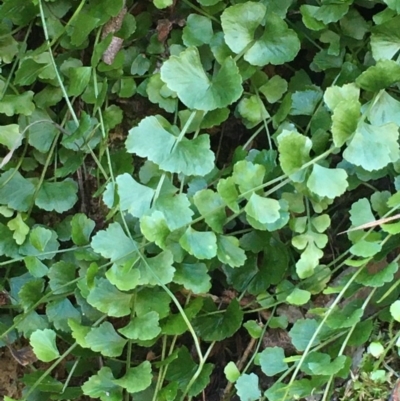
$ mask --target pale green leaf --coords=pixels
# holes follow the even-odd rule
[[[390,19],[383,24],[376,26],[372,28],[371,42],[372,54],[375,60],[379,60],[392,59],[400,49],[400,15]]]
[[[239,187],[240,193],[245,194],[247,193],[247,199],[251,194],[255,188],[259,187],[263,182],[265,174],[265,167],[260,164],[256,164],[246,160],[242,160],[234,164],[232,178],[233,183],[232,183],[229,177],[225,182],[225,189],[224,194],[230,199],[228,200],[232,199],[230,203],[238,200],[233,198],[233,194],[237,193],[231,185],[234,183]],[[218,191],[221,192],[222,188]]]
[[[385,167],[390,163],[398,160],[400,156],[400,152],[399,148],[398,139],[399,134],[397,125],[393,123],[386,124],[382,126],[375,126],[365,123],[360,123],[350,143],[343,153],[343,157],[348,161],[353,164],[361,167],[368,171],[378,170]]]
[[[194,203],[198,209],[201,215],[204,216],[205,221],[212,230],[217,233],[223,233],[223,226],[226,220],[225,203],[220,195],[216,193],[209,189],[203,189],[205,190],[198,191],[193,198]]]
[[[15,218],[12,219],[8,221],[7,225],[10,230],[13,231],[13,237],[18,245],[21,245],[25,240],[30,230],[29,226],[25,223],[20,213],[18,213]]]
[[[120,292],[107,280],[103,278],[96,279],[96,285],[91,289],[87,299],[88,303],[100,311],[110,316],[119,317],[128,315],[131,311],[131,295],[129,294]]]
[[[88,396],[94,398],[100,398],[101,401],[122,401],[122,396],[123,388],[120,386],[114,383],[114,377],[110,368],[104,366],[94,375],[89,378],[82,386],[83,393]]]
[[[55,331],[48,329],[42,330],[37,330],[32,333],[30,339],[30,344],[32,347],[34,352],[38,359],[44,362],[49,362],[59,357],[60,355],[56,345],[56,335]]]
[[[255,401],[259,400],[261,396],[261,392],[259,388],[259,377],[254,373],[247,374],[243,373],[236,382],[235,385],[240,401]]]
[[[312,172],[307,181],[307,186],[310,190],[312,192],[319,196],[328,198],[333,199],[336,197],[341,196],[346,190],[348,186],[347,178],[347,174],[345,170],[337,168],[333,169],[326,168],[317,164],[314,164]]]
[[[287,174],[289,174],[292,180],[296,182],[300,182],[304,180],[305,171],[301,171],[295,172],[298,170],[306,163],[310,160],[309,152],[310,152],[312,145],[311,140],[305,136],[295,131],[288,131],[284,130],[278,137],[278,142],[279,158],[282,170]]]
[[[179,242],[183,249],[200,260],[205,259],[210,259],[216,256],[217,252],[217,246],[216,235],[212,232],[201,232],[197,231],[190,227],[186,231],[180,239]]]
[[[234,383],[240,376],[240,372],[236,365],[233,361],[231,361],[225,366],[224,371],[224,373],[226,378],[229,382]]]
[[[273,376],[288,369],[288,366],[286,362],[284,362],[285,355],[283,349],[279,347],[268,347],[263,350],[259,355],[259,359],[262,371],[268,376]]]
[[[103,257],[108,258],[113,262],[123,263],[127,259],[137,252],[137,246],[132,239],[127,236],[119,223],[113,223],[105,230],[99,231],[92,239],[91,245],[94,251],[102,255]]]
[[[380,60],[375,65],[370,67],[359,76],[356,80],[357,85],[361,88],[373,92],[388,88],[389,87],[400,80],[400,66],[397,62],[390,60]]]
[[[390,312],[393,318],[398,322],[400,322],[400,300],[398,300],[391,304],[390,308]]]
[[[129,174],[125,173],[126,174],[119,175],[116,179],[118,196],[119,195],[121,211],[127,211],[135,217],[139,217],[148,212],[155,192],[155,190],[139,183]]]
[[[220,261],[232,267],[237,267],[241,266],[245,263],[246,259],[246,255],[243,249],[241,249],[239,245],[239,241],[236,237],[232,236],[227,236],[219,235],[217,238],[217,256]]]
[[[243,91],[242,84],[242,80],[235,62],[232,58],[227,57],[216,74],[211,78],[207,75],[202,66],[198,49],[194,47],[190,47],[176,56],[172,56],[165,62],[161,68],[161,79],[166,82],[169,88],[177,93],[180,99],[188,108],[192,109],[208,111],[228,106],[239,98]]]
[[[175,173],[182,173],[186,175],[204,175],[209,173],[214,166],[214,154],[210,149],[210,143],[209,136],[204,134],[200,135],[196,138],[191,140],[184,138],[178,142],[176,137],[170,132],[176,132],[177,128],[170,125],[166,119],[160,116],[149,116],[142,120],[137,127],[130,130],[126,143],[127,152],[134,153],[141,157],[145,157],[149,160],[157,164],[163,170]]]
[[[281,207],[279,201],[271,198],[266,198],[256,194],[257,193],[253,193],[250,198],[245,207],[245,210],[248,216],[250,216],[254,219],[263,224],[269,223],[273,223],[281,217],[279,212]]]
[[[289,304],[298,306],[306,304],[310,299],[311,298],[311,294],[309,291],[303,290],[299,288],[295,288],[291,293],[286,299]]]
[[[98,352],[107,357],[117,357],[121,355],[127,341],[117,334],[113,326],[110,322],[104,322],[97,327],[93,327],[87,335],[85,339],[87,344],[93,351]]]

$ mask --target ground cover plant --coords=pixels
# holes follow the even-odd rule
[[[400,2],[396,0],[153,0],[6,0],[0,1],[0,314],[0,395],[6,400],[73,400],[132,401],[217,400],[384,400],[399,393],[397,384],[400,308],[398,279],[400,182],[399,128],[400,124]]]

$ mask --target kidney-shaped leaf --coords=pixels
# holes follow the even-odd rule
[[[178,56],[173,56],[162,65],[161,70],[161,78],[171,90],[176,92],[179,98],[188,108],[193,109],[208,111],[228,106],[239,98],[243,91],[242,84],[242,80],[235,62],[231,57],[227,57],[219,70],[213,77],[209,77],[206,73],[203,68],[197,48],[193,47],[189,47]]]
[[[127,152],[134,153],[141,157],[145,157],[149,160],[157,164],[163,170],[174,173],[182,173],[186,175],[199,175],[203,176],[209,173],[214,166],[214,155],[210,148],[209,135],[200,135],[196,138],[191,140],[184,138],[177,143],[177,138],[169,132],[175,127],[171,126],[167,120],[160,116],[149,116],[142,120],[137,127],[130,130],[126,143]]]

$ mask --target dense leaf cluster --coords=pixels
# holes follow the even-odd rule
[[[136,400],[181,401],[221,392],[219,399],[278,401],[300,399],[319,393],[324,401],[331,397],[336,379],[347,379],[358,367],[352,365],[351,346],[372,345],[362,361],[371,380],[382,381],[383,357],[398,345],[395,322],[400,320],[399,289],[397,285],[399,225],[386,219],[400,207],[400,94],[400,4],[394,0],[192,0],[160,0],[136,2],[129,0],[4,0],[0,2],[0,143],[2,150],[0,185],[0,282],[0,345],[15,350],[29,343],[41,369],[24,372],[21,400],[98,398],[104,401]],[[247,351],[232,351],[231,341],[236,335],[249,343]],[[286,341],[269,344],[268,337],[281,332]],[[216,386],[211,378],[219,368],[225,375]],[[379,327],[389,328],[386,335],[379,334]],[[61,365],[63,374],[52,374]],[[227,352],[213,352],[226,346]]]

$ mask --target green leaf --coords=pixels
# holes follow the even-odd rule
[[[143,216],[140,221],[140,228],[145,238],[149,241],[153,242],[161,248],[165,250],[166,244],[166,240],[170,232],[167,223],[163,214],[159,211],[155,211],[149,216]]]
[[[210,380],[209,377],[212,371],[213,365],[208,363],[204,364],[203,368],[193,384],[192,382],[194,375],[198,369],[198,365],[193,360],[187,348],[183,346],[179,350],[177,356],[168,366],[167,372],[165,376],[168,381],[173,382],[177,382],[181,390],[186,389],[189,382],[192,384],[188,393],[189,396],[194,396],[198,394],[208,385]]]
[[[287,91],[288,87],[287,81],[277,75],[275,75],[270,79],[263,85],[258,89],[266,98],[269,103],[275,103],[280,100],[285,92]]]
[[[37,258],[33,256],[28,256],[24,258],[24,261],[28,271],[32,274],[33,277],[38,278],[43,277],[47,275],[49,270],[47,266],[44,264]]]
[[[204,16],[196,14],[190,14],[187,18],[185,28],[184,26],[182,37],[183,42],[186,47],[194,46],[198,47],[204,44],[209,44],[213,35],[212,23],[210,19]]]
[[[139,365],[133,368],[129,368],[125,375],[121,378],[113,381],[115,383],[121,386],[127,390],[131,394],[133,394],[144,390],[150,386],[152,381],[152,376],[151,365],[149,361],[144,361]]]
[[[191,140],[184,138],[178,142],[176,136],[171,133],[177,131],[176,126],[171,126],[167,120],[160,116],[149,116],[142,120],[137,127],[130,130],[126,143],[127,152],[136,153],[139,157],[144,157],[153,162],[159,165],[160,169],[174,173],[182,173],[186,175],[198,175],[203,176],[209,173],[214,166],[214,155],[210,148],[210,143],[209,136],[204,134],[200,135],[196,138]]]
[[[104,366],[96,374],[92,376],[82,385],[82,389],[84,394],[92,398],[100,398],[101,401],[122,401],[122,396],[123,388],[114,382],[114,377],[110,368]]]
[[[371,124],[379,126],[392,122],[397,123],[395,124],[400,125],[400,102],[396,100],[385,91],[382,91],[373,101],[373,107],[368,107],[368,118]]]
[[[248,332],[252,338],[259,339],[261,336],[263,332],[263,328],[261,327],[259,323],[254,320],[249,320],[244,323],[243,326]]]
[[[151,202],[155,193],[154,189],[148,187],[138,183],[130,174],[125,173],[117,177],[116,180],[120,202],[121,211],[127,211],[135,217],[140,217],[149,211],[150,209]]]
[[[369,257],[373,256],[382,250],[382,246],[380,243],[367,241],[365,240],[358,240],[350,249],[350,251],[353,255],[361,257]]]
[[[369,202],[367,198],[362,198],[353,203],[350,209],[350,219],[352,223],[352,226],[358,226],[375,221],[375,218],[372,212],[371,207]]]
[[[203,189],[205,190],[198,191],[193,198],[194,203],[203,217],[205,221],[212,230],[217,233],[222,233],[224,224],[226,222],[225,203],[220,195],[209,189]]]
[[[105,230],[99,231],[92,239],[91,245],[94,251],[109,259],[114,262],[122,263],[137,252],[137,247],[133,240],[127,237],[119,223],[113,223]]]
[[[336,3],[332,2],[328,2],[319,7],[319,9],[315,12],[314,16],[317,20],[321,21],[326,25],[332,22],[336,22],[340,20],[347,12],[349,8],[350,1],[345,0],[340,3],[346,3],[344,4]]]
[[[159,335],[161,331],[159,324],[159,316],[157,312],[151,311],[143,315],[135,317],[130,321],[128,325],[118,330],[122,334],[126,337],[132,340],[140,340],[144,341],[153,339]]]
[[[205,259],[210,259],[216,256],[217,252],[216,235],[212,232],[201,232],[197,231],[190,227],[188,228],[180,239],[179,242],[183,249],[200,260]]]
[[[18,213],[15,218],[8,221],[7,225],[10,230],[13,231],[13,237],[18,245],[21,245],[25,240],[30,230],[29,226],[25,223],[20,213]]]
[[[224,373],[227,380],[231,383],[233,383],[237,381],[237,380],[240,376],[240,372],[235,363],[231,361],[225,366],[224,371]]]
[[[154,285],[167,284],[171,282],[175,273],[175,269],[172,265],[174,261],[172,253],[169,251],[163,251],[156,256],[151,258],[144,258],[140,259],[139,265],[137,267],[140,273],[138,281],[138,285]]]
[[[59,294],[68,293],[74,290],[75,284],[70,284],[76,277],[76,265],[72,263],[68,263],[64,261],[60,261],[52,264],[49,270],[48,276],[49,280],[49,285],[54,294]]]
[[[210,308],[209,312],[215,312],[208,315],[202,315],[195,318],[193,322],[193,326],[200,337],[206,341],[220,341],[231,336],[240,328],[243,317],[243,312],[240,307],[239,302],[234,298],[225,311],[219,311],[219,313],[214,313],[218,310],[214,304],[208,305]]]
[[[234,182],[239,188],[241,194],[248,193],[247,198],[251,195],[255,188],[259,187],[263,182],[265,174],[265,167],[260,164],[255,164],[249,161],[242,160],[234,164],[232,177],[225,180],[224,188],[220,188],[218,191],[224,190],[225,197],[229,197],[230,203],[236,202],[239,195],[234,200],[233,197],[237,192],[233,187]]]
[[[245,207],[245,210],[248,216],[250,216],[262,224],[273,223],[281,217],[279,212],[281,207],[279,202],[277,200],[270,198],[266,198],[253,193],[250,198]]]
[[[270,117],[267,111],[260,98],[256,95],[252,95],[252,96],[244,98],[240,101],[237,109],[239,113],[243,118],[246,124],[246,126],[250,128],[258,124],[262,121]]]
[[[103,278],[96,279],[96,286],[91,289],[86,301],[91,305],[109,316],[119,317],[129,315],[131,311],[130,304],[131,306],[131,295],[119,291],[107,280]]]
[[[345,170],[339,168],[333,169],[326,168],[314,163],[312,172],[309,177],[307,181],[307,186],[310,190],[312,192],[319,196],[328,198],[333,199],[344,194],[348,186],[347,178],[347,174]]]
[[[90,81],[92,68],[90,67],[78,67],[74,68],[69,68],[69,76],[70,82],[67,89],[68,96],[78,96],[82,94],[87,87]]]
[[[162,329],[162,333],[168,335],[181,335],[187,331],[188,331],[188,327],[181,313],[175,314],[169,314],[168,318],[163,321]],[[192,298],[188,305],[184,308],[184,312],[187,318],[190,322],[193,317],[197,315],[201,309],[203,305],[203,299],[200,297],[196,298]]]
[[[281,347],[266,347],[259,355],[259,359],[262,371],[268,376],[273,376],[288,369],[288,365],[284,360],[285,356],[284,351]]]
[[[254,373],[247,374],[245,373],[240,376],[235,385],[240,401],[255,401],[259,400],[261,396],[261,392],[259,388],[259,380],[258,376]]]
[[[37,256],[40,260],[47,259],[52,259],[58,249],[60,244],[57,240],[57,236],[55,232],[40,226],[36,226],[30,231],[29,236],[29,241],[25,241],[25,243],[21,246],[20,251],[21,254],[29,256]]]
[[[27,212],[33,200],[33,196],[35,192],[35,186],[30,180],[26,179],[17,171],[12,168],[1,175],[0,180],[0,204],[6,205],[10,208],[17,211],[23,212]]]
[[[20,289],[18,292],[18,296],[20,303],[24,310],[26,312],[36,304],[40,300],[43,295],[44,287],[44,283],[42,279],[30,279],[21,285]]]
[[[107,357],[117,357],[121,355],[127,341],[117,334],[113,326],[110,322],[104,322],[97,327],[93,327],[87,335],[85,339],[87,344],[93,351],[98,352]]]
[[[54,211],[61,213],[71,209],[74,206],[78,199],[77,195],[78,187],[77,183],[70,179],[68,179],[62,182],[44,182],[39,191],[35,200],[35,204],[40,208],[47,211]]]
[[[168,89],[165,83],[161,79],[160,73],[152,75],[149,80],[146,87],[146,92],[150,101],[158,105],[165,110],[170,113],[174,112],[177,106],[176,94]]]
[[[314,273],[314,269],[318,266],[319,260],[323,255],[321,249],[325,247],[328,241],[327,235],[323,234],[316,233],[310,230],[306,231],[308,232],[292,238],[292,242],[293,246],[300,250],[304,250],[296,264],[296,270],[299,277],[303,279],[309,277]]]
[[[313,115],[322,97],[321,90],[317,87],[312,89],[308,89],[301,91],[297,91],[292,94],[292,103],[291,108],[289,114],[292,115]]]
[[[141,289],[141,291],[137,292],[135,306],[135,311],[137,316],[142,316],[146,314],[151,311],[157,312],[161,320],[162,319],[169,315],[170,311],[169,305],[172,299],[165,292],[162,288],[157,287],[149,288],[150,287]]]
[[[140,276],[140,271],[135,267],[136,257],[132,260],[128,260],[122,264],[113,264],[111,268],[106,272],[106,278],[121,291],[129,291],[137,287],[139,282]]]
[[[2,113],[9,117],[20,114],[27,116],[31,115],[34,110],[35,110],[35,106],[33,102],[33,98],[34,92],[30,91],[26,91],[21,94],[16,95],[12,95],[8,94],[3,96],[3,97],[0,101],[0,113]]]
[[[16,149],[21,146],[22,142],[23,135],[19,133],[19,125],[17,124],[7,124],[9,125],[4,125],[0,126],[0,144],[4,145],[5,146],[10,150],[12,149]]]
[[[359,307],[361,303],[357,300],[347,304],[344,308],[335,308],[328,317],[326,321],[327,325],[332,328],[337,329],[351,327],[356,325],[361,319],[364,313],[363,309]]]
[[[90,236],[92,232],[95,227],[95,222],[89,218],[87,218],[85,214],[79,213],[74,215],[71,221],[71,234],[73,242],[78,246],[82,246],[87,245],[90,241]]]
[[[49,362],[59,357],[60,355],[56,345],[56,335],[55,331],[48,329],[42,330],[37,330],[33,332],[30,338],[30,344],[32,347],[34,352],[38,359],[44,362]]]
[[[279,158],[282,170],[289,175],[292,180],[296,182],[301,182],[304,180],[305,172],[301,171],[295,172],[310,160],[309,153],[312,147],[312,143],[310,139],[303,135],[295,131],[288,131],[284,130],[278,137]]]
[[[343,153],[343,157],[348,161],[353,164],[361,167],[368,171],[378,170],[385,167],[390,163],[398,160],[400,156],[400,152],[399,148],[398,139],[399,134],[397,125],[393,123],[386,124],[382,126],[375,126],[364,123],[360,123],[350,143]]]
[[[330,355],[317,352],[311,352],[307,357],[305,361],[305,365],[309,368],[310,374],[317,375],[324,375],[329,376],[337,374],[339,371],[345,367],[347,356],[343,355],[338,356],[335,360],[331,361]]]
[[[89,332],[90,332],[91,328],[91,327],[87,326],[83,326],[77,322],[78,321],[72,319],[68,319],[68,325],[71,330],[71,334],[74,339],[76,340],[77,344],[83,348],[89,348],[89,346],[86,341],[86,337]]]
[[[398,322],[400,322],[400,300],[396,300],[395,302],[391,304],[390,308],[390,312],[393,318]]]
[[[365,286],[376,287],[380,287],[387,283],[389,283],[393,281],[394,274],[396,273],[399,267],[397,263],[392,262],[382,269],[372,274],[365,268],[358,274],[355,280],[356,282]]]
[[[176,56],[172,56],[165,62],[161,68],[161,78],[168,86],[172,90],[177,93],[180,99],[188,108],[207,111],[225,107],[236,101],[241,95],[243,90],[242,85],[242,80],[237,67],[234,61],[231,57],[227,57],[222,64],[219,70],[211,79],[205,72],[202,66],[198,50],[194,47],[190,47]]]
[[[261,66],[268,64],[278,65],[293,60],[300,49],[300,42],[295,32],[287,27],[286,23],[278,15],[268,12],[263,4],[251,2],[247,2],[226,8],[221,16],[221,21],[224,33],[226,43],[232,51],[238,54],[244,52],[244,59],[252,65]],[[255,37],[256,29],[260,27],[265,15],[266,14],[266,18],[265,29],[262,35],[256,41]]]
[[[297,305],[297,306],[306,304],[310,299],[312,294],[308,291],[297,288],[296,287],[286,299],[289,304],[293,305]]]
[[[177,264],[173,280],[174,282],[182,285],[188,290],[195,294],[206,293],[210,290],[211,286],[211,279],[208,273],[207,266],[203,263],[199,263],[191,264],[187,263]]]
[[[217,256],[220,261],[232,267],[237,267],[241,266],[245,263],[246,259],[246,255],[243,249],[241,249],[239,245],[239,241],[236,237],[232,236],[228,236],[219,235],[217,238]]]
[[[396,54],[400,49],[400,32],[399,28],[400,20],[400,15],[390,19],[383,24],[376,26],[371,29],[372,33],[370,42],[371,44],[372,54],[375,60],[384,60],[386,59],[391,60]]]
[[[355,131],[356,131],[360,115],[361,107],[361,103],[357,100],[351,100],[349,101],[343,101],[338,104],[333,113],[332,118],[332,128],[331,128],[333,139],[335,146],[340,147],[352,136]]]
[[[319,10],[319,7],[311,5],[301,5],[300,7],[300,11],[302,15],[302,20],[304,24],[308,29],[316,31],[324,29],[327,25],[322,22],[317,20],[315,17],[316,12]]]
[[[182,193],[183,194],[166,195],[159,197],[154,204],[154,209],[162,212],[168,227],[171,231],[175,230],[184,226],[191,223],[194,212],[191,208],[191,204],[188,199],[187,195]]]
[[[219,180],[217,186],[217,190],[220,195],[229,208],[234,212],[238,213],[240,209],[238,205],[238,201],[239,193],[236,187],[234,177],[227,177],[229,178]]]
[[[376,63],[376,65],[370,67],[359,76],[356,80],[357,85],[361,88],[370,91],[375,92],[389,87],[400,80],[400,65],[394,61],[390,60],[381,60]]]
[[[154,5],[159,9],[163,9],[169,7],[173,4],[173,0],[154,0]]]
[[[295,346],[298,351],[304,351],[309,344],[317,329],[318,324],[315,320],[311,319],[300,319],[295,322],[292,328],[289,332],[289,336],[291,337],[293,345]],[[319,342],[318,336],[314,341],[312,345],[316,346]]]
[[[50,302],[46,305],[46,314],[50,322],[54,325],[55,329],[60,330],[66,332],[70,332],[70,327],[68,324],[68,319],[74,320],[80,323],[81,317],[81,313],[74,307],[69,299],[63,299]]]

